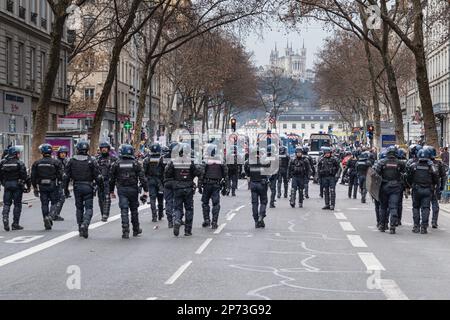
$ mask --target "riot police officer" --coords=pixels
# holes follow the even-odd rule
[[[131,222],[133,230],[133,236],[135,237],[142,233],[142,229],[140,228],[138,212],[139,202],[139,182],[145,192],[144,197],[145,201],[148,195],[148,183],[141,165],[135,157],[134,152],[134,148],[128,144],[122,144],[119,149],[119,159],[113,163],[111,170],[109,190],[112,198],[115,198],[114,191],[117,183],[118,196],[119,198],[119,205],[121,213],[122,231],[122,239],[129,239],[130,228],[129,225],[129,210],[131,214]]]
[[[157,219],[161,220],[164,215],[164,193],[163,186],[164,164],[163,159],[161,155],[161,146],[157,143],[155,143],[150,146],[150,150],[149,155],[145,159],[143,163],[144,171],[148,184],[149,193],[150,197],[150,202],[152,214],[152,222],[157,222]],[[158,205],[158,211],[156,210]]]
[[[228,174],[228,183],[229,183],[227,196],[231,192],[232,197],[236,196],[236,191],[238,187],[238,182],[239,176],[242,170],[242,167],[238,160],[239,158],[237,151],[237,147],[236,146],[232,146],[231,154],[233,155],[233,163],[229,163],[227,164]]]
[[[89,145],[86,141],[80,141],[76,146],[76,153],[69,161],[65,170],[65,190],[68,190],[68,185],[72,179],[73,181],[73,190],[75,199],[76,211],[76,217],[80,235],[81,237],[88,238],[88,230],[93,214],[93,200],[95,193],[95,188],[98,187],[101,193],[104,189],[103,178],[101,174],[97,163],[94,157],[88,155]]]
[[[344,171],[343,176],[347,174],[349,178],[348,193],[348,198],[351,198],[353,192],[353,199],[357,199],[358,181],[356,166],[357,162],[356,152],[352,152],[351,154],[351,158],[347,161],[346,167]]]
[[[65,195],[70,195],[70,194],[69,190],[63,190],[63,185],[62,183],[59,189],[58,200],[55,211],[55,215],[51,217],[53,221],[64,221],[64,219],[60,215],[66,198]],[[67,158],[69,150],[66,146],[61,146],[58,148],[57,155],[57,159],[61,162],[63,173],[65,172],[65,168],[68,162],[68,158]]]
[[[397,158],[397,150],[395,146],[389,146],[386,151],[386,158],[379,160],[374,166],[374,170],[381,176],[382,180],[380,191],[380,218],[381,218],[379,230],[382,232],[386,231],[388,227],[388,223],[390,223],[389,229],[391,234],[395,234],[395,230],[398,223],[398,214],[399,202],[402,200],[401,197],[403,189],[403,176],[405,173],[405,163]]]
[[[291,190],[290,204],[293,209],[295,205],[297,190],[299,194],[299,207],[302,208],[303,206],[303,189],[305,185],[305,180],[309,180],[310,172],[311,172],[310,163],[308,159],[303,157],[303,147],[296,147],[295,153],[295,157],[290,163],[288,173],[290,179],[292,179]]]
[[[202,167],[202,175],[199,180],[198,185],[199,192],[202,194],[201,202],[202,200],[203,217],[204,221],[201,227],[207,227],[211,226],[212,229],[218,229],[218,218],[220,210],[220,191],[223,190],[222,194],[226,194],[226,188],[228,185],[228,168],[218,154],[216,145],[211,144],[206,146],[206,153],[204,159],[204,163]],[[212,223],[210,217],[210,207],[209,203],[211,199],[212,203]]]
[[[99,146],[100,153],[96,158],[99,168],[101,174],[103,179],[104,191],[98,190],[98,201],[103,223],[108,220],[110,214],[111,200],[109,189],[110,171],[113,164],[118,159],[114,156],[110,155],[111,147],[108,142],[102,142]]]
[[[194,178],[202,175],[201,171],[194,163],[191,157],[191,147],[186,143],[179,143],[174,148],[172,154],[178,156],[171,160],[165,168],[164,174],[166,179],[173,179],[174,201],[174,228],[173,232],[175,236],[179,236],[179,230],[182,223],[183,206],[185,210],[185,236],[192,236],[192,230],[194,210],[193,206],[194,184]]]
[[[45,230],[51,230],[52,226],[52,217],[55,216],[56,208],[59,197],[59,190],[63,177],[63,170],[61,162],[52,158],[52,146],[46,143],[39,146],[39,149],[43,157],[33,163],[31,173],[31,180],[33,187],[35,196],[40,198]],[[49,203],[51,203],[51,207],[49,209]]]
[[[290,159],[289,155],[287,153],[287,149],[286,147],[282,145],[279,150],[279,163],[278,180],[277,189],[278,187],[278,192],[277,197],[281,199],[281,188],[283,183],[284,189],[284,198],[287,198],[288,192],[288,185],[289,181],[288,176],[288,171],[289,167]]]
[[[438,227],[439,206],[439,201],[441,198],[441,194],[445,187],[447,180],[447,169],[445,165],[441,160],[436,158],[436,149],[431,146],[424,146],[424,149],[428,149],[430,154],[430,158],[437,170],[439,177],[438,185],[434,186],[434,191],[431,198],[432,214],[431,224],[434,229]]]
[[[269,181],[269,177],[270,173],[266,171],[270,165],[265,158],[265,148],[253,148],[249,151],[256,155],[256,159],[255,163],[250,163],[250,157],[245,163],[244,168],[246,175],[249,179],[251,193],[252,209],[253,216],[255,223],[255,228],[265,228],[265,224],[264,219],[266,215],[266,208],[268,200],[267,189]]]
[[[401,226],[402,225],[401,220],[402,222],[403,204],[403,198],[406,197],[407,199],[407,190],[408,186],[407,183],[407,179],[402,179],[402,191],[400,197],[399,205],[398,210],[398,217],[396,225]],[[404,163],[406,168],[407,158],[406,160],[407,151],[402,148],[398,148],[397,151],[397,158]]]
[[[420,149],[417,154],[417,161],[412,163],[407,169],[407,177],[409,182],[412,186],[413,214],[414,226],[412,232],[417,233],[426,234],[429,222],[430,206],[431,199],[433,195],[434,187],[439,184],[439,173],[436,167],[431,160],[431,153],[429,149]]]
[[[318,163],[318,169],[319,179],[321,180],[324,190],[325,202],[325,206],[321,209],[328,210],[334,210],[335,204],[336,195],[335,190],[337,179],[340,177],[341,169],[338,158],[332,156],[332,152],[331,148],[327,147],[323,147],[324,156],[320,160]]]
[[[359,187],[361,195],[361,203],[366,203],[367,188],[366,187],[366,176],[368,169],[374,164],[369,160],[370,156],[370,153],[366,151],[362,153],[361,153],[356,164],[356,170],[358,182]]]
[[[13,222],[11,226],[11,230],[22,230],[23,228],[19,223],[22,207],[22,196],[24,192],[29,192],[31,187],[31,182],[27,174],[25,165],[19,158],[19,150],[15,147],[8,147],[8,152],[4,159],[0,161],[0,184],[4,186],[3,205],[3,209],[2,213],[4,229],[6,231],[10,231],[9,220],[9,215],[12,204],[14,204],[13,215]]]
[[[309,163],[310,167],[310,175],[314,178],[316,174],[315,165],[313,158],[309,155],[308,156],[309,148],[307,147],[303,147],[302,151],[303,155],[303,158],[307,159]],[[310,179],[309,178],[305,180],[304,191],[304,195],[307,200],[309,197],[309,183]]]
[[[163,178],[164,195],[165,205],[165,210],[168,222],[168,228],[173,228],[173,209],[174,203],[173,198],[174,200],[173,185],[174,181],[173,177],[167,177],[164,173]],[[162,149],[163,157],[163,164],[165,169],[169,163],[171,159],[172,150],[176,147],[177,143],[173,141],[169,147],[165,147]]]

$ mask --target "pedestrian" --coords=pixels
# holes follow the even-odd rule
[[[412,232],[417,233],[426,234],[429,223],[430,207],[431,200],[433,196],[435,186],[439,184],[439,174],[438,170],[431,159],[431,153],[429,149],[421,149],[417,154],[417,161],[410,164],[407,169],[407,175],[408,181],[412,187],[413,213],[414,226]]]
[[[156,222],[164,217],[164,189],[163,184],[164,166],[164,162],[161,153],[161,147],[159,143],[155,143],[150,146],[149,154],[144,160],[143,165],[144,171],[148,184],[149,193],[152,216],[152,222]]]
[[[171,159],[171,160],[165,168],[164,174],[166,178],[173,179],[174,197],[174,225],[173,232],[175,236],[179,236],[179,231],[182,224],[183,207],[185,211],[185,236],[192,236],[192,231],[194,212],[193,204],[194,188],[194,178],[202,175],[201,171],[194,163],[191,157],[191,147],[186,143],[179,143],[173,148],[172,156],[176,155],[176,157]]]
[[[26,193],[30,191],[31,185],[31,181],[28,176],[25,164],[19,159],[20,155],[19,151],[15,146],[9,147],[6,155],[0,162],[0,185],[4,185],[3,204],[3,208],[2,213],[4,229],[6,231],[10,231],[9,220],[9,215],[12,204],[14,205],[13,214],[13,222],[11,226],[11,230],[22,230],[23,228],[19,223],[22,210],[22,197],[24,192]]]
[[[323,151],[325,155],[320,160],[318,164],[318,168],[319,178],[321,179],[324,190],[325,202],[325,206],[321,209],[328,210],[334,210],[336,197],[335,189],[336,187],[336,183],[339,178],[341,171],[341,167],[337,158],[332,156],[332,151],[330,147],[325,147]]]
[[[103,184],[104,186],[103,191],[98,190],[98,202],[103,222],[105,222],[109,219],[111,204],[111,199],[109,190],[109,186],[110,174],[111,168],[115,161],[117,161],[117,157],[110,154],[111,146],[107,141],[100,143],[99,148],[100,152],[96,159],[98,164],[100,173],[103,179]]]
[[[357,174],[356,165],[358,161],[356,156],[356,152],[352,152],[351,158],[348,159],[346,165],[343,175],[343,176],[348,175],[349,184],[348,187],[348,196],[349,200],[352,196],[353,193],[353,199],[356,199],[357,197],[358,183],[358,179]]]
[[[104,190],[104,181],[95,158],[88,154],[89,148],[89,143],[85,141],[80,141],[76,146],[76,154],[69,161],[65,170],[65,178],[64,187],[66,191],[71,180],[73,182],[73,189],[75,200],[76,212],[76,216],[78,227],[80,237],[88,238],[88,231],[91,220],[93,216],[93,199],[95,195],[95,189],[97,186],[102,193]]]
[[[284,188],[284,198],[287,198],[288,192],[288,185],[289,181],[288,177],[288,173],[290,158],[288,154],[287,155],[287,150],[285,146],[281,145],[279,151],[279,167],[278,176],[277,187],[278,191],[277,195],[278,199],[281,198],[281,194],[282,184]]]
[[[227,163],[228,174],[228,178],[227,180],[229,184],[228,187],[228,191],[227,196],[229,195],[231,190],[231,196],[235,197],[236,195],[236,191],[238,187],[238,180],[242,170],[242,166],[238,161],[238,157],[237,148],[236,146],[232,146],[230,153],[232,157],[233,158],[229,157],[226,159],[232,159],[232,163]]]
[[[58,200],[54,214],[54,216],[52,216],[52,220],[55,221],[64,221],[64,219],[61,215],[62,208],[65,202],[66,196],[70,197],[70,193],[69,190],[64,190],[64,186],[65,185],[61,184],[59,190],[58,196]],[[65,146],[60,146],[58,149],[57,154],[57,158],[61,163],[63,172],[65,172],[65,167],[67,166],[68,160],[67,155],[68,157],[68,148]]]
[[[309,180],[311,169],[309,160],[303,156],[303,147],[297,147],[295,151],[295,158],[291,161],[289,166],[288,175],[289,179],[292,179],[291,190],[290,204],[293,209],[295,207],[296,199],[296,194],[298,190],[299,196],[299,208],[303,208],[303,191],[305,184],[305,180]]]
[[[221,190],[224,190],[222,194],[226,194],[228,183],[228,168],[227,166],[218,154],[217,150],[217,146],[213,144],[206,145],[206,153],[204,158],[204,162],[202,166],[202,174],[198,182],[198,189],[200,194],[202,194],[201,201],[202,201],[203,221],[202,227],[207,227],[211,226],[212,229],[218,229],[218,219],[220,211],[220,196]],[[209,204],[211,199],[212,205],[212,211]],[[212,221],[211,218],[211,213],[212,215]]]
[[[447,167],[448,169],[449,165],[449,154],[448,147],[444,147],[442,154],[441,152],[441,157],[442,161]]]
[[[254,147],[249,151],[257,158],[250,163],[250,158],[245,162],[244,169],[247,177],[249,177],[249,181],[251,193],[251,197],[253,218],[255,222],[255,228],[265,228],[264,218],[266,217],[266,208],[268,200],[267,189],[268,189],[269,177],[271,174],[267,171],[271,164],[266,162],[266,151],[264,148]]]
[[[33,163],[31,171],[31,180],[33,187],[35,196],[40,198],[43,218],[44,222],[44,226],[46,230],[52,230],[52,218],[55,214],[59,197],[59,190],[60,190],[63,177],[63,168],[61,162],[52,158],[52,146],[46,143],[39,146],[39,149],[43,157]],[[49,209],[49,204],[51,205]]]
[[[374,165],[374,169],[382,178],[382,182],[380,190],[380,214],[381,218],[379,230],[384,233],[388,228],[388,223],[390,223],[389,228],[391,234],[395,234],[398,221],[398,213],[399,203],[401,200],[402,190],[402,177],[405,173],[405,163],[397,158],[397,150],[395,146],[389,146],[386,151],[386,158],[379,161]]]
[[[134,148],[130,145],[126,144],[122,144],[119,149],[119,159],[112,164],[109,184],[109,190],[111,194],[111,198],[115,198],[114,191],[116,186],[119,199],[119,206],[121,214],[122,232],[122,239],[129,239],[130,228],[129,223],[129,213],[131,213],[131,222],[133,230],[133,237],[136,237],[142,233],[142,229],[140,228],[138,206],[139,208],[139,182],[144,191],[144,201],[146,202],[148,195],[148,183],[145,177],[144,171],[141,165],[134,155]]]
[[[367,193],[366,180],[367,171],[373,164],[370,160],[370,153],[366,151],[366,152],[361,153],[356,164],[356,170],[358,182],[359,187],[361,195],[361,203],[366,203],[366,197]]]

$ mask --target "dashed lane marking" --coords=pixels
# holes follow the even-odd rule
[[[347,237],[351,243],[354,247],[361,247],[359,248],[367,247],[366,243],[365,243],[359,235],[347,235]]]
[[[222,223],[214,233],[215,234],[219,234],[223,229],[226,225],[226,223],[223,223],[223,225]]]
[[[159,298],[157,297],[150,297],[145,300],[156,300]]]
[[[213,239],[211,238],[209,238],[205,240],[203,244],[199,247],[195,253],[197,254],[201,254]]]
[[[347,217],[341,212],[334,212],[335,217],[340,220],[347,220]]]
[[[183,273],[192,263],[192,259],[184,264],[164,283],[171,286]]]
[[[399,287],[394,280],[388,279],[380,279],[379,282],[379,286],[384,295],[386,296],[387,300],[409,300],[408,298],[402,291]]]
[[[368,271],[385,271],[385,269],[381,263],[372,252],[358,252],[358,255],[366,267]]]
[[[340,222],[340,224],[343,230],[346,231],[355,231],[355,230],[351,223],[349,222]]]
[[[235,209],[236,212],[240,211],[240,210],[246,206],[247,205],[243,205]]]

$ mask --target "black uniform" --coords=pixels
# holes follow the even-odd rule
[[[417,161],[412,163],[407,169],[408,181],[412,187],[413,211],[414,228],[413,231],[418,233],[420,227],[422,232],[425,233],[429,223],[430,208],[430,204],[434,191],[435,186],[439,184],[439,173],[437,168],[436,168],[431,160],[424,159],[420,159]]]
[[[382,182],[380,190],[380,227],[379,225],[380,231],[385,231],[390,223],[390,229],[395,231],[395,228],[398,224],[398,214],[399,202],[402,200],[401,196],[403,191],[403,186],[402,177],[405,173],[405,162],[393,156],[388,155],[387,158],[381,159],[374,165],[374,169],[382,178]]]
[[[370,160],[366,159],[366,160],[362,159],[357,161],[356,165],[356,169],[358,181],[358,183],[361,195],[361,201],[362,203],[366,203],[367,188],[366,187],[366,176],[368,169],[372,166],[372,162]]]
[[[97,157],[97,161],[100,173],[102,175],[104,183],[104,190],[98,190],[98,200],[99,206],[103,220],[106,220],[110,214],[111,200],[109,187],[110,173],[111,168],[115,161],[117,161],[117,158],[108,154],[101,154]]]
[[[164,195],[165,205],[165,210],[168,222],[169,229],[173,227],[173,219],[174,197],[174,191],[173,187],[174,181],[173,177],[167,177],[164,173],[163,178]],[[164,168],[167,166],[170,161],[171,157],[171,153],[168,153],[163,156],[163,162]]]
[[[60,184],[62,183],[63,175],[63,170],[61,162],[47,155],[33,163],[31,173],[31,181],[35,192],[39,190],[42,212],[45,227],[47,230],[51,229],[52,222],[51,218],[55,216],[56,212],[56,206],[59,199],[59,194]],[[49,209],[49,203],[51,203],[51,207]]]
[[[309,178],[311,171],[310,163],[308,159],[302,156],[301,158],[296,157],[290,162],[288,174],[289,179],[292,179],[290,203],[292,207],[295,207],[296,194],[298,190],[299,196],[299,206],[302,207],[303,205],[303,195],[304,197],[303,190],[305,185],[305,181],[310,179]]]
[[[75,200],[77,223],[80,231],[80,235],[87,237],[87,231],[93,215],[93,200],[95,193],[95,188],[94,181],[101,192],[104,188],[103,180],[98,165],[94,158],[88,155],[74,155],[69,161],[65,170],[65,188],[68,189],[68,185],[71,180],[73,180],[73,188]]]
[[[129,158],[124,158],[119,159],[112,164],[109,185],[110,192],[112,193],[117,185],[119,201],[119,206],[121,213],[122,230],[124,238],[128,238],[129,232],[129,210],[131,214],[131,222],[133,229],[133,236],[136,236],[142,232],[140,228],[138,215],[139,199],[139,182],[145,192],[148,192],[148,183],[145,177],[143,169],[138,160],[133,157]]]
[[[156,223],[157,218],[162,219],[164,215],[164,188],[163,184],[164,168],[164,164],[162,156],[151,156],[146,157],[143,164],[145,175],[147,179],[149,192],[152,215],[152,221]],[[158,212],[156,206],[156,200],[158,203]]]
[[[194,211],[193,206],[194,185],[193,178],[201,176],[201,172],[195,165],[193,161],[187,165],[180,164],[174,165],[173,161],[170,161],[168,165],[166,166],[164,174],[166,179],[173,179],[174,201],[174,235],[178,236],[180,225],[182,224],[183,208],[184,206],[185,214],[185,235],[188,236],[192,235],[192,228]]]
[[[278,173],[271,175],[269,179],[269,185],[271,193],[270,200],[270,206],[271,208],[275,208],[276,196],[277,189]]]
[[[290,159],[289,154],[285,153],[279,155],[279,161],[278,182],[277,186],[278,190],[278,194],[277,195],[279,199],[281,196],[281,190],[282,184],[284,187],[284,198],[287,198],[288,190],[288,185],[289,181],[288,176],[288,172]]]
[[[348,174],[349,179],[348,192],[348,197],[351,198],[353,193],[353,199],[357,199],[358,179],[356,164],[357,166],[357,159],[355,158],[350,158],[347,162],[346,167],[343,174],[344,175]]]
[[[242,166],[239,164],[237,164],[237,155],[235,155],[234,159],[234,163],[230,164],[227,164],[228,174],[228,190],[231,191],[232,196],[236,196],[235,192],[238,187],[238,182],[239,176],[242,170]],[[228,192],[227,196],[230,193]]]
[[[438,219],[439,213],[439,201],[441,198],[441,193],[445,188],[447,181],[447,169],[445,164],[440,160],[435,159],[432,160],[434,164],[437,169],[439,177],[439,183],[435,186],[431,201],[432,211],[432,225],[435,229],[437,226]]]
[[[337,180],[340,176],[341,168],[338,159],[332,156],[330,157],[325,157],[321,158],[318,164],[318,170],[319,178],[321,182],[323,188],[325,199],[325,209],[334,209],[336,196],[335,189]]]
[[[12,230],[21,229],[19,222],[22,209],[22,196],[24,191],[25,183],[28,190],[30,189],[31,183],[28,177],[24,163],[16,157],[6,157],[0,161],[0,184],[4,186],[3,205],[3,209],[2,214],[5,231],[9,231],[9,215],[12,204],[14,204]]]
[[[266,208],[268,200],[267,191],[267,187],[269,182],[269,178],[267,175],[263,175],[262,171],[264,167],[269,167],[269,165],[265,165],[261,164],[258,157],[257,163],[251,164],[247,160],[244,166],[246,176],[250,177],[250,184],[252,207],[253,216],[256,228],[263,227],[264,229],[265,225],[263,220],[266,215]]]
[[[315,169],[314,162],[313,158],[309,155],[305,154],[303,154],[303,157],[308,160],[310,167],[310,177],[311,175],[314,179],[315,173]],[[309,182],[310,180],[308,176],[308,179],[305,180],[304,189],[304,194],[306,198],[309,198]]]
[[[55,217],[51,217],[56,220],[60,216],[66,197],[67,196],[64,196],[69,194],[69,190],[64,190],[64,184],[61,184],[59,188],[58,201],[56,205],[55,213]],[[57,158],[57,160],[61,162],[63,173],[64,173],[68,162],[68,158]]]
[[[229,174],[227,165],[222,164],[208,161],[203,166],[202,176],[199,180],[199,187],[202,191],[202,195],[201,202],[202,200],[203,218],[204,220],[203,227],[207,227],[211,224],[212,228],[217,228],[218,218],[220,210],[220,192],[223,186],[228,186],[228,178]],[[211,199],[212,203],[212,212],[209,203]],[[212,215],[212,224],[210,217],[210,210]]]

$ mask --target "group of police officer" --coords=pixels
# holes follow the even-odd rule
[[[165,210],[169,227],[177,237],[183,224],[185,236],[191,236],[194,214],[193,199],[196,188],[201,195],[204,227],[218,228],[221,195],[236,196],[237,182],[242,170],[236,147],[230,150],[232,162],[225,164],[215,143],[206,145],[202,165],[194,164],[190,144],[174,142],[167,148],[154,143],[142,163],[135,156],[135,149],[129,144],[120,145],[119,158],[111,156],[111,147],[107,142],[100,143],[98,155],[94,156],[89,155],[89,143],[81,140],[76,146],[76,154],[69,159],[67,148],[63,146],[58,149],[56,158],[52,157],[53,147],[46,143],[39,147],[42,158],[33,163],[29,176],[23,162],[19,160],[19,150],[10,146],[0,164],[0,180],[4,188],[3,222],[5,231],[24,229],[19,223],[22,206],[22,195],[33,187],[34,195],[40,198],[45,230],[52,229],[53,221],[62,221],[61,212],[65,199],[70,197],[69,185],[72,181],[76,208],[76,216],[80,237],[88,238],[88,230],[93,214],[93,198],[97,194],[103,223],[108,220],[111,206],[111,199],[116,197],[114,192],[117,187],[122,225],[122,238],[128,239],[130,232],[130,214],[132,230],[135,237],[142,233],[139,221],[139,200],[150,203],[153,223],[163,219]],[[361,202],[366,203],[367,188],[366,181],[370,167],[380,177],[379,198],[374,198],[378,230],[384,232],[388,229],[392,234],[401,223],[403,197],[412,194],[414,227],[413,232],[427,233],[431,204],[433,208],[432,227],[437,228],[440,194],[445,185],[447,168],[436,157],[436,150],[430,146],[412,145],[410,149],[408,161],[406,150],[392,146],[377,155],[367,150],[354,151],[347,163],[343,174],[349,176],[348,197],[356,199],[358,186],[361,194]],[[247,154],[243,170],[249,182],[255,228],[265,228],[266,209],[268,201],[268,188],[271,190],[270,207],[275,208],[276,196],[279,200],[284,186],[284,198],[288,197],[288,185],[291,181],[290,206],[295,209],[298,193],[298,206],[302,209],[304,200],[309,198],[309,181],[315,176],[320,186],[320,195],[325,201],[324,210],[334,210],[336,203],[336,185],[342,173],[340,162],[330,147],[323,147],[317,163],[309,156],[307,147],[296,147],[294,157],[288,156],[285,146],[267,148],[254,148],[250,150],[256,157],[252,162]],[[271,168],[270,156],[272,151],[277,153],[279,162],[275,173]],[[9,226],[9,213],[13,204],[13,223]],[[143,188],[144,194],[139,198]],[[197,185],[193,182],[197,178]]]

